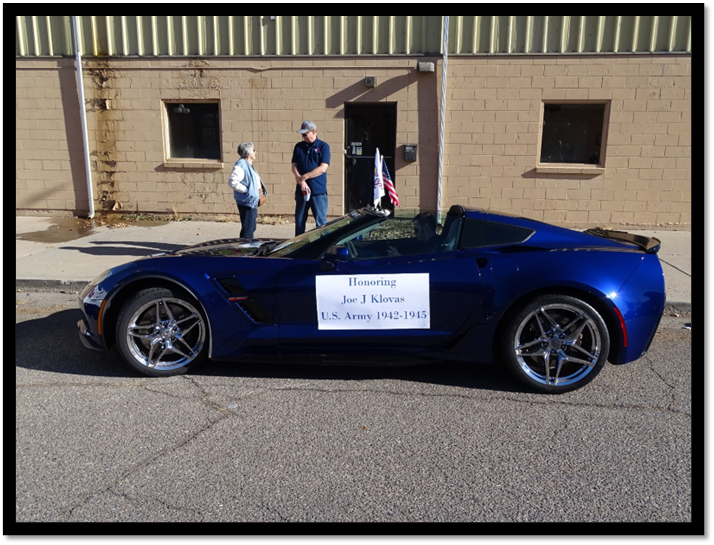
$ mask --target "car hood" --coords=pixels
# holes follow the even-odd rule
[[[170,255],[213,256],[234,256],[243,257],[255,255],[262,246],[266,244],[273,245],[283,242],[284,239],[279,239],[267,238],[265,239],[225,239],[215,240],[190,246],[186,248],[172,252]]]

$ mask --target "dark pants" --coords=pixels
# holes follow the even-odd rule
[[[256,228],[256,224],[258,212],[258,208],[251,208],[246,206],[238,205],[238,207],[241,223],[240,238],[254,238],[254,233]]]

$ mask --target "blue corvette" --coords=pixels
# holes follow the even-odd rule
[[[366,207],[290,240],[219,240],[141,259],[106,271],[87,286],[78,299],[84,316],[78,323],[81,341],[89,348],[107,350],[115,344],[124,360],[147,376],[169,376],[184,373],[206,360],[273,360],[287,355],[291,361],[322,363],[396,363],[421,359],[503,364],[532,390],[556,394],[580,388],[594,379],[607,361],[619,365],[639,359],[648,350],[665,306],[664,275],[657,255],[659,240],[616,231],[594,230],[580,232],[518,217],[454,205],[445,215],[400,211],[396,215]]]

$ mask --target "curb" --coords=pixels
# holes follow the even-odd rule
[[[56,292],[60,293],[79,294],[86,286],[91,281],[74,281],[52,280],[46,280],[16,279],[16,291]]]

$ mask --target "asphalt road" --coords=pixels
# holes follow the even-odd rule
[[[209,363],[191,375],[154,380],[134,373],[114,352],[107,356],[82,348],[76,333],[76,294],[17,292],[16,297],[16,522],[212,521],[687,522],[681,533],[703,531],[698,493],[703,474],[692,451],[692,382],[691,317],[665,317],[648,356],[622,367],[608,365],[591,385],[570,394],[544,397],[521,390],[499,368],[443,364],[393,368],[369,368]],[[36,532],[36,524],[8,531],[4,534]],[[637,527],[634,533],[653,534],[653,526]],[[587,527],[569,527],[568,533],[591,532]]]

